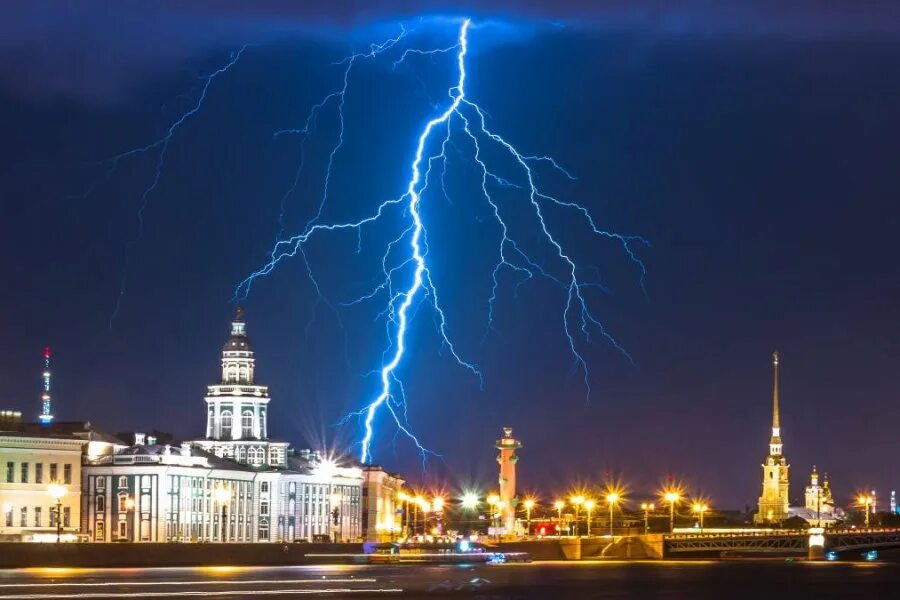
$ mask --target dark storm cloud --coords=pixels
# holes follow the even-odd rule
[[[444,14],[557,23],[580,27],[639,30],[672,34],[706,35],[731,34],[801,37],[846,36],[895,36],[900,34],[900,3],[893,1],[812,1],[808,0],[727,2],[704,0],[677,2],[648,1],[532,0],[418,0],[316,2],[297,0],[218,1],[172,2],[19,0],[4,3],[0,11],[0,86],[17,96],[39,101],[61,96],[83,102],[112,103],[158,74],[195,57],[219,51],[247,41],[262,42],[290,35],[319,36],[343,40],[349,31],[356,31],[369,25],[433,14]]]

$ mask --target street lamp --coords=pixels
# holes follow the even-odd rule
[[[221,542],[226,543],[226,507],[230,498],[230,493],[223,483],[215,487],[215,500],[221,507],[220,519],[221,535]]]
[[[645,502],[641,504],[641,508],[644,512],[644,523],[645,535],[649,533],[649,512],[655,510],[655,504]]]
[[[699,527],[701,534],[703,530],[703,521],[705,512],[707,512],[709,508],[706,504],[700,503],[694,503],[692,508],[693,512],[697,514],[699,519]]]
[[[526,510],[526,537],[530,535],[531,529],[531,514],[533,509],[535,505],[535,500],[530,498],[524,500],[523,504]]]
[[[613,537],[614,527],[613,529],[614,521],[614,509],[616,505],[620,499],[620,495],[616,492],[611,492],[606,495],[606,500],[609,507],[610,517],[610,537]]]
[[[589,499],[584,501],[584,505],[586,512],[586,521],[587,537],[589,538],[591,535],[591,521],[592,513],[596,505],[594,500]]]
[[[557,527],[558,537],[561,537],[562,527],[561,522],[562,524],[562,511],[565,505],[565,502],[561,500],[554,501],[554,508],[558,511],[558,516]]]
[[[858,504],[864,507],[865,511],[865,526],[867,530],[870,526],[870,507],[873,503],[874,499],[871,495],[860,495],[858,499]]]
[[[579,516],[580,508],[583,504],[585,500],[584,496],[581,495],[577,495],[570,498],[571,502],[575,508],[575,523],[574,532],[576,537],[580,536],[579,525]]]
[[[669,504],[670,512],[670,532],[674,532],[675,518],[675,507],[676,503],[680,502],[681,495],[678,491],[674,490],[664,490],[663,495],[665,502]]]
[[[56,542],[61,543],[62,523],[62,498],[67,494],[67,490],[63,485],[55,484],[51,484],[48,488],[48,492],[56,501],[56,512],[57,534]]]
[[[463,495],[461,503],[462,508],[466,510],[473,510],[477,509],[479,502],[479,498],[477,494],[473,492],[468,492]]]

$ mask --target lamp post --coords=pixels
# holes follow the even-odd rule
[[[530,536],[531,530],[531,517],[532,511],[535,505],[535,500],[528,497],[523,503],[526,510],[526,537]]]
[[[230,493],[223,483],[215,488],[215,500],[220,506],[220,526],[221,530],[220,534],[221,542],[224,543],[227,541],[226,532],[226,507],[230,498]]]
[[[619,502],[620,498],[619,494],[615,492],[611,492],[606,496],[606,500],[609,507],[610,529],[610,537],[612,537],[614,532],[614,510],[617,503]]]
[[[401,522],[401,537],[407,538],[406,532],[408,525],[408,501],[410,498],[405,492],[399,491],[397,495],[397,499],[401,502],[403,507],[402,511]]]
[[[56,514],[57,536],[56,542],[61,543],[62,523],[62,498],[66,495],[67,491],[63,485],[57,484],[51,484],[48,489],[48,493],[56,500]]]
[[[702,534],[703,528],[704,513],[707,512],[709,507],[705,504],[701,503],[694,503],[692,508],[694,513],[698,514],[699,522],[699,529]]]
[[[135,501],[131,496],[127,496],[125,500],[126,518],[126,534],[127,532],[126,540],[133,541],[132,538],[133,534],[131,532],[133,527],[131,514],[135,506]]]
[[[873,497],[870,495],[862,495],[858,497],[858,502],[860,506],[864,507],[865,511],[865,527],[867,530],[870,526],[870,507],[873,503]]]
[[[492,494],[487,497],[486,501],[490,507],[491,522],[491,528],[495,529],[497,527],[496,523],[497,515],[498,510],[499,512],[500,498],[498,494]]]
[[[576,537],[580,536],[579,522],[579,518],[580,508],[583,504],[585,500],[584,496],[580,495],[572,496],[570,500],[575,508],[575,520],[574,533]]]
[[[554,506],[558,513],[558,517],[557,526],[558,537],[561,537],[562,527],[562,511],[565,505],[565,504],[562,500],[558,500],[554,502]]]
[[[587,531],[586,534],[588,538],[591,536],[591,529],[592,513],[596,505],[594,500],[589,499],[584,501],[584,505],[586,512],[586,527]]]
[[[442,519],[445,500],[443,497],[437,496],[432,499],[431,508],[435,515],[435,528],[439,534],[443,534],[443,526]]]
[[[644,512],[644,527],[645,535],[649,533],[649,512],[655,510],[654,504],[645,502],[641,504],[641,507]]]
[[[670,512],[670,532],[674,532],[675,518],[675,506],[680,500],[680,493],[671,489],[670,491],[665,491],[663,495],[664,500],[669,504]]]

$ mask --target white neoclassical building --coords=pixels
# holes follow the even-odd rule
[[[255,357],[247,335],[242,311],[239,307],[231,324],[231,332],[223,347],[221,365],[221,382],[207,386],[206,405],[206,438],[194,441],[201,448],[218,456],[232,459],[239,463],[259,466],[286,467],[288,443],[269,439],[267,425],[268,407],[270,398],[267,386],[255,384]]]
[[[254,355],[247,336],[243,313],[239,310],[231,324],[231,332],[222,352],[221,382],[209,386],[205,399],[206,437],[176,446],[160,445],[138,433],[133,446],[117,448],[114,454],[85,459],[82,481],[82,529],[93,541],[176,542],[278,542],[335,540],[350,541],[379,538],[394,530],[394,494],[403,481],[375,467],[364,468],[353,460],[332,461],[311,450],[290,451],[288,443],[268,438],[267,420],[270,397],[266,386],[256,384]]]

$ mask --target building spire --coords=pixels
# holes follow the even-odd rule
[[[777,435],[780,428],[779,399],[778,371],[779,361],[779,355],[777,351],[772,354],[773,359],[774,379],[773,402],[773,421],[772,425],[773,431],[773,435]]]

